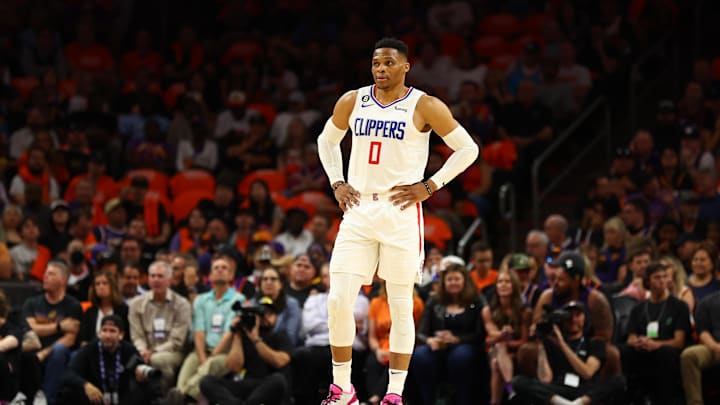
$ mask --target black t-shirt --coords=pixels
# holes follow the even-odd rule
[[[71,318],[77,319],[78,321],[82,319],[82,311],[80,303],[76,299],[71,296],[66,294],[63,300],[55,304],[48,303],[44,294],[42,294],[31,298],[26,301],[23,307],[23,318],[34,318],[40,324],[54,324],[64,319]],[[40,339],[43,348],[48,347],[65,334],[61,333],[54,333],[54,334],[42,337]]]
[[[243,334],[242,335],[245,360],[245,368],[247,371],[246,378],[264,378],[274,372],[279,371],[273,368],[261,358],[254,344]],[[275,351],[282,351],[289,354],[293,348],[293,346],[287,334],[282,331],[275,332],[269,331],[265,332],[261,331],[260,335],[266,344]]]
[[[658,321],[658,340],[668,340],[673,338],[675,331],[681,330],[686,332],[686,339],[690,330],[689,308],[687,304],[673,296],[669,296],[667,300],[661,303],[652,303],[648,301],[641,302],[635,305],[631,311],[627,327],[628,332],[640,336],[647,336],[647,326],[650,321]]]
[[[547,339],[543,342],[547,355],[548,361],[553,373],[553,383],[563,385],[566,374],[571,373],[576,375],[578,374],[567,359],[559,346]],[[577,340],[566,340],[567,344],[577,355],[584,362],[590,357],[594,357],[598,359],[601,364],[605,361],[606,355],[605,342],[599,339],[589,339],[584,337]],[[595,381],[599,373],[596,372],[590,380]],[[580,384],[589,381],[580,379]]]
[[[18,345],[16,348],[9,350],[5,352],[6,359],[12,366],[12,370],[18,370],[19,360],[22,344],[23,338],[23,334],[22,328],[18,325],[7,320],[0,328],[0,339],[10,336],[15,336],[18,341]]]
[[[695,314],[696,328],[698,335],[704,332],[709,332],[716,341],[720,342],[720,309],[720,291],[707,296],[699,303]]]

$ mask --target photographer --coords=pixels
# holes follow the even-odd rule
[[[257,302],[257,307],[242,308],[232,324],[233,340],[226,364],[229,370],[238,377],[228,379],[212,376],[206,376],[201,380],[200,387],[202,393],[210,404],[230,405],[240,403],[247,405],[279,405],[288,394],[288,385],[285,374],[285,368],[290,362],[290,352],[293,347],[286,333],[273,331],[277,318],[278,310],[270,297],[262,297]]]
[[[80,349],[71,361],[63,379],[64,388],[59,393],[58,403],[82,405],[87,404],[120,405],[120,404],[159,403],[161,387],[160,371],[143,364],[142,358],[133,345],[122,339],[125,333],[123,320],[115,314],[102,317],[99,338]]]
[[[595,404],[622,393],[624,385],[623,376],[614,376],[599,382],[598,373],[606,357],[605,341],[593,338],[587,333],[590,324],[586,311],[585,305],[577,301],[571,301],[558,310],[546,313],[542,321],[537,325],[536,336],[542,338],[542,343],[539,347],[538,358],[537,379],[521,375],[516,376],[513,380],[513,388],[519,399],[531,402],[556,405],[580,405]]]
[[[667,404],[676,403],[679,395],[680,365],[680,354],[685,345],[691,329],[689,308],[685,302],[673,296],[668,289],[668,270],[661,264],[656,262],[648,265],[643,279],[644,287],[651,292],[648,300],[635,305],[631,311],[627,327],[629,334],[627,343],[620,346],[624,373],[629,377],[628,388],[632,398],[641,402],[639,387],[649,394],[653,404]]]

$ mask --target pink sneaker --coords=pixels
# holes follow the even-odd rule
[[[380,403],[380,405],[401,405],[403,404],[401,396],[393,393],[389,393],[391,394],[386,394]]]
[[[332,383],[329,388],[329,392],[326,399],[322,401],[321,405],[359,405],[359,402],[357,398],[356,392],[353,386],[351,384],[351,391],[347,392],[342,391],[340,387]]]

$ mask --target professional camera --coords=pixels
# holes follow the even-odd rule
[[[256,316],[265,314],[265,307],[261,305],[262,306],[252,306],[244,307],[240,301],[236,301],[232,306],[232,309],[241,320],[235,325],[231,327],[231,332],[237,332],[246,329],[250,330],[254,328],[256,323]]]
[[[553,325],[557,325],[562,330],[564,327],[564,323],[572,318],[572,314],[569,310],[563,309],[558,309],[554,310],[548,304],[543,307],[543,315],[540,321],[536,325],[535,337],[542,338],[552,335],[553,331]]]
[[[138,369],[146,379],[159,378],[162,374],[161,370],[152,367],[148,365],[144,364],[143,359],[137,355],[133,355],[127,362],[125,366],[126,370],[134,370]]]

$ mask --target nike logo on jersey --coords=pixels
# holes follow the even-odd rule
[[[361,108],[365,108],[374,105],[371,103],[369,104],[361,104]]]

